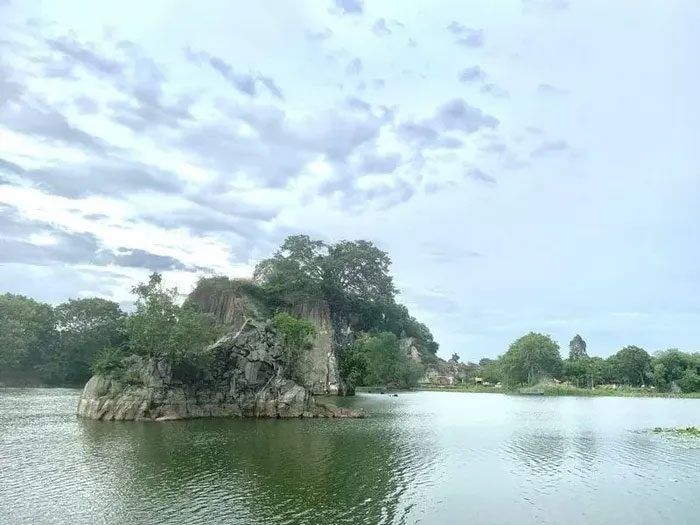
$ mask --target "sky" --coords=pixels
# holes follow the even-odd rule
[[[155,270],[186,294],[200,275],[250,276],[257,260],[269,256],[287,235],[301,233],[329,242],[367,238],[389,253],[400,300],[435,333],[443,358],[457,352],[464,361],[501,355],[513,340],[531,330],[552,335],[566,354],[568,342],[578,332],[587,341],[589,354],[606,356],[632,343],[651,352],[672,347],[700,351],[700,4],[695,0],[539,0],[457,1],[341,0],[232,2],[228,0],[197,2],[169,0],[71,2],[0,0],[0,292],[19,293],[52,303],[95,295],[128,304],[130,287]]]

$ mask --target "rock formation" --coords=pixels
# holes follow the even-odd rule
[[[285,377],[280,365],[285,351],[270,323],[246,318],[236,330],[223,337],[202,352],[201,361],[207,365],[195,371],[163,359],[132,356],[126,360],[122,369],[110,377],[95,375],[86,385],[79,401],[78,416],[106,420],[164,420],[215,416],[280,417],[363,417],[363,413],[316,402],[312,390]],[[238,316],[238,310],[222,308],[223,315]]]
[[[337,326],[343,323],[333,319],[328,305],[323,299],[309,299],[302,300],[289,309],[288,313],[312,323],[316,329],[316,335],[309,350],[305,352],[302,358],[303,362],[300,368],[302,386],[315,395],[352,395],[354,391],[352,386],[345,383],[339,375],[338,350],[339,342],[346,336],[347,326]],[[263,303],[255,298],[245,286],[224,278],[217,283],[217,279],[201,281],[187,299],[197,305],[201,311],[213,314],[220,322],[226,325],[232,330],[238,330],[245,319],[261,319],[270,315]]]

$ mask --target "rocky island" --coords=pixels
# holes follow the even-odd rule
[[[409,315],[405,307],[395,302],[396,289],[388,272],[389,256],[366,241],[345,242],[329,246],[304,236],[289,237],[273,257],[257,265],[253,281],[216,277],[202,278],[181,307],[176,304],[176,291],[164,289],[158,274],[133,290],[138,296],[135,312],[126,317],[126,339],[119,349],[106,349],[93,364],[94,375],[84,387],[77,412],[81,417],[103,420],[167,420],[203,417],[364,417],[364,413],[319,401],[316,396],[352,395],[356,384],[414,384],[426,372],[421,360],[434,361],[437,347],[428,329]]]

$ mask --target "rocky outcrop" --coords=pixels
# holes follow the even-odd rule
[[[324,300],[308,300],[300,303],[290,310],[290,314],[300,318],[305,319],[312,323],[316,329],[316,334],[310,348],[302,354],[302,363],[300,367],[302,384],[316,394],[338,395],[340,381],[336,349],[333,343],[334,333],[329,306]]]
[[[269,323],[246,319],[238,331],[233,331],[203,351],[201,357],[206,366],[196,370],[171,363],[167,360],[133,356],[127,359],[123,367],[111,377],[95,376],[86,384],[79,402],[78,415],[87,418],[106,420],[164,420],[205,417],[237,416],[279,418],[286,417],[363,417],[363,413],[316,402],[310,390],[285,377],[281,364],[284,350]]]
[[[301,384],[314,395],[345,395],[354,393],[350,387],[342,381],[339,371],[338,342],[340,337],[347,337],[347,334],[338,333],[332,320],[330,308],[324,300],[311,298],[300,301],[288,310],[288,314],[310,321],[316,329],[316,335],[309,349],[302,354],[302,362],[299,367]],[[225,278],[215,278],[201,281],[187,299],[198,306],[201,310],[212,314],[221,322],[233,330],[239,329],[246,318],[261,319],[269,314],[259,300],[252,296],[244,282],[231,281]]]
[[[415,362],[420,363],[422,362],[421,354],[418,348],[415,338],[411,337],[402,337],[399,342],[401,350],[410,358]]]

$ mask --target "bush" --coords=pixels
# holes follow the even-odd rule
[[[122,350],[110,347],[106,347],[97,353],[90,367],[94,375],[113,376],[118,374],[124,367],[123,361],[125,354]]]
[[[285,351],[284,360],[284,366],[288,376],[298,382],[302,382],[299,364],[304,350],[310,348],[312,339],[316,334],[315,326],[309,321],[297,318],[289,314],[283,312],[277,314],[273,319],[273,325],[281,339]]]

